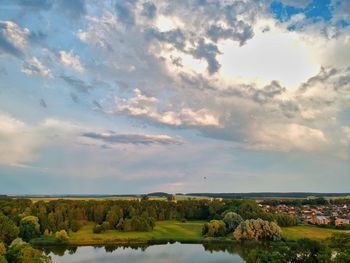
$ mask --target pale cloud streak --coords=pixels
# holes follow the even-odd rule
[[[22,69],[21,71],[27,75],[31,76],[38,75],[36,76],[47,77],[52,77],[52,75],[51,70],[43,65],[36,57],[32,57],[32,58],[28,60],[23,62]]]
[[[67,52],[63,50],[62,50],[60,51],[59,52],[59,59],[61,63],[65,66],[74,70],[80,73],[83,73],[85,70],[83,66],[81,65],[79,57],[80,56],[74,55],[73,50]]]
[[[28,43],[27,39],[30,32],[29,29],[19,27],[15,22],[9,21],[0,20],[0,48],[3,52],[8,53],[15,56],[22,56],[24,51],[26,48]]]

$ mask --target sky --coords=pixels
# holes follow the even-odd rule
[[[172,193],[205,192],[258,192],[269,191],[350,192],[350,0],[186,0],[182,1],[162,0],[0,0],[0,194],[133,194],[160,191]]]

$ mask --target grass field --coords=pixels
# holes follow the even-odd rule
[[[69,242],[72,244],[110,243],[122,241],[121,242],[135,241],[164,240],[174,240],[178,241],[195,240],[202,240],[201,230],[202,228],[203,222],[199,221],[182,223],[178,221],[158,221],[153,231],[147,232],[126,232],[114,230],[109,230],[100,234],[94,234],[92,230],[93,228],[93,224],[89,223],[77,232],[75,234],[74,232],[70,233],[70,238]]]
[[[206,240],[201,234],[201,232],[204,221],[191,221],[183,223],[178,221],[157,221],[153,231],[147,232],[126,232],[114,230],[109,230],[99,234],[93,233],[93,223],[89,223],[76,232],[70,232],[69,244],[74,245],[102,245],[111,244],[134,243],[161,242],[175,241],[184,242],[201,242]],[[306,238],[319,240],[329,237],[334,233],[338,233],[345,232],[350,234],[350,231],[345,231],[321,228],[310,226],[295,226],[291,227],[286,227],[282,228],[283,236],[286,240],[297,240],[302,238]],[[33,242],[42,245],[55,243],[55,240],[51,238],[39,238]],[[217,240],[225,241],[229,241],[230,238],[220,238]]]
[[[117,197],[109,196],[103,197],[105,196],[102,196],[98,197],[29,197],[30,200],[34,202],[42,201],[47,202],[51,201],[64,199],[65,200],[86,200],[84,201],[93,200],[97,201],[114,200],[125,200],[129,201],[134,200],[138,200],[141,198],[139,197],[134,197],[130,196],[130,197],[125,196],[125,197],[121,196]],[[178,195],[177,196],[176,194],[175,199],[179,201],[184,200],[194,199],[198,200],[209,199],[209,197],[201,196]],[[150,195],[149,200],[167,201],[167,198],[163,197],[151,196]]]
[[[334,233],[338,233],[345,232],[350,234],[350,231],[346,231],[330,229],[322,228],[311,226],[295,226],[291,227],[286,227],[282,228],[283,233],[283,237],[288,240],[297,240],[302,238],[317,239],[324,239],[329,237]]]

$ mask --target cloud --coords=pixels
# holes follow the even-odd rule
[[[82,80],[78,79],[73,76],[70,76],[62,75],[59,77],[63,80],[73,88],[77,91],[83,93],[88,93],[92,88],[93,90],[93,86],[89,85],[91,84],[88,84]]]
[[[47,104],[45,100],[44,99],[40,99],[40,101],[39,102],[41,107],[46,108],[47,108]]]
[[[322,131],[298,124],[294,123],[289,124],[271,124],[265,127],[263,127],[255,132],[252,141],[248,141],[247,148],[256,150],[279,151],[286,152],[295,150],[302,151],[311,152],[319,150],[324,150],[329,144],[329,142],[325,135]]]
[[[298,8],[304,8],[308,6],[312,1],[313,0],[281,0],[281,4],[282,3],[285,5],[292,6]]]
[[[151,2],[146,2],[142,4],[144,5],[143,6],[142,15],[143,15],[151,19],[152,19],[156,16],[157,10],[157,8],[155,4]]]
[[[13,2],[22,8],[26,12],[30,11],[34,12],[43,11],[47,11],[54,10],[62,14],[66,15],[69,19],[75,20],[80,18],[86,14],[86,9],[85,0],[77,0],[73,1],[67,0],[38,0],[34,1],[26,0],[14,0]]]
[[[206,43],[203,38],[198,43],[197,47],[194,49],[192,53],[194,57],[200,59],[204,59],[207,61],[208,67],[208,71],[211,75],[215,73],[219,70],[221,65],[219,63],[216,58],[216,56],[220,53],[216,45],[210,43]]]
[[[125,113],[131,116],[143,117],[157,123],[173,126],[219,126],[219,120],[207,110],[205,109],[194,110],[189,108],[183,108],[176,112],[174,111],[166,111],[159,112],[157,108],[158,99],[154,97],[145,95],[139,90],[135,89],[135,96],[127,100],[118,99],[116,108],[112,110],[112,113]]]
[[[136,1],[132,0],[126,0],[124,1],[116,1],[115,6],[115,10],[119,21],[128,26],[130,26],[134,25],[135,21],[135,18],[133,10],[134,10],[134,5]]]
[[[27,162],[32,161],[35,157],[34,151],[42,144],[42,140],[33,128],[21,121],[16,119],[5,113],[0,113],[0,165],[16,165]]]
[[[85,70],[83,66],[81,65],[79,56],[74,54],[72,49],[69,53],[63,50],[61,51],[59,51],[59,55],[58,56],[60,61],[63,65],[76,71],[80,73],[83,73]]]
[[[28,60],[23,62],[22,68],[21,71],[27,75],[31,76],[34,75],[40,76],[43,77],[52,77],[52,75],[51,70],[45,67],[36,57],[32,57],[32,58]]]
[[[153,135],[131,134],[117,134],[113,132],[99,133],[91,132],[86,133],[82,134],[82,136],[103,141],[103,142],[111,144],[143,144],[147,145],[152,144],[160,144],[164,145],[179,144],[183,144],[182,140],[168,136],[169,135]]]
[[[85,0],[73,0],[75,1],[67,0],[56,0],[56,4],[59,10],[65,14],[70,18],[74,20],[75,20],[80,18],[86,14],[86,7]]]
[[[23,56],[23,53],[27,46],[27,39],[30,32],[27,28],[23,28],[19,27],[15,22],[9,21],[0,20],[0,51],[10,54],[14,56],[19,57]]]

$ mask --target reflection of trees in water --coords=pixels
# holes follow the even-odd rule
[[[71,255],[76,253],[78,247],[74,246],[51,246],[47,247],[39,247],[37,248],[41,250],[47,255],[51,253],[57,256],[64,256],[64,255],[66,251]]]
[[[107,253],[111,253],[119,249],[126,249],[139,250],[144,251],[150,246],[146,244],[129,244],[127,245],[123,245],[109,246],[105,246],[104,248]]]
[[[204,243],[203,246],[205,250],[211,252],[211,253],[216,252],[226,252],[232,254],[238,254],[242,259],[246,260],[248,257],[249,253],[253,250],[259,249],[266,250],[271,250],[272,247],[270,243],[251,242],[247,241],[248,242],[227,243]]]
[[[78,246],[50,246],[46,247],[36,247],[41,250],[47,255],[51,253],[57,256],[63,256],[66,252],[71,255],[75,254],[78,250]],[[106,253],[111,253],[119,249],[128,249],[145,251],[149,246],[150,245],[144,244],[129,244],[127,245],[104,246],[89,246],[95,248],[104,248]]]
[[[244,260],[246,260],[251,252],[258,249],[268,251],[273,251],[273,247],[277,244],[254,242],[244,241],[246,242],[226,243],[206,243],[202,244],[205,250],[206,251],[211,253],[216,252],[224,252],[232,254],[236,254],[240,256]],[[104,248],[106,253],[111,253],[115,251],[120,250],[128,249],[146,251],[146,249],[153,245],[143,244],[129,244],[125,245],[121,245],[99,246],[90,246],[96,248]],[[55,247],[43,247],[39,248],[47,255],[51,253],[57,256],[64,256],[65,252],[71,255],[76,253],[79,247],[76,246],[59,246]]]

